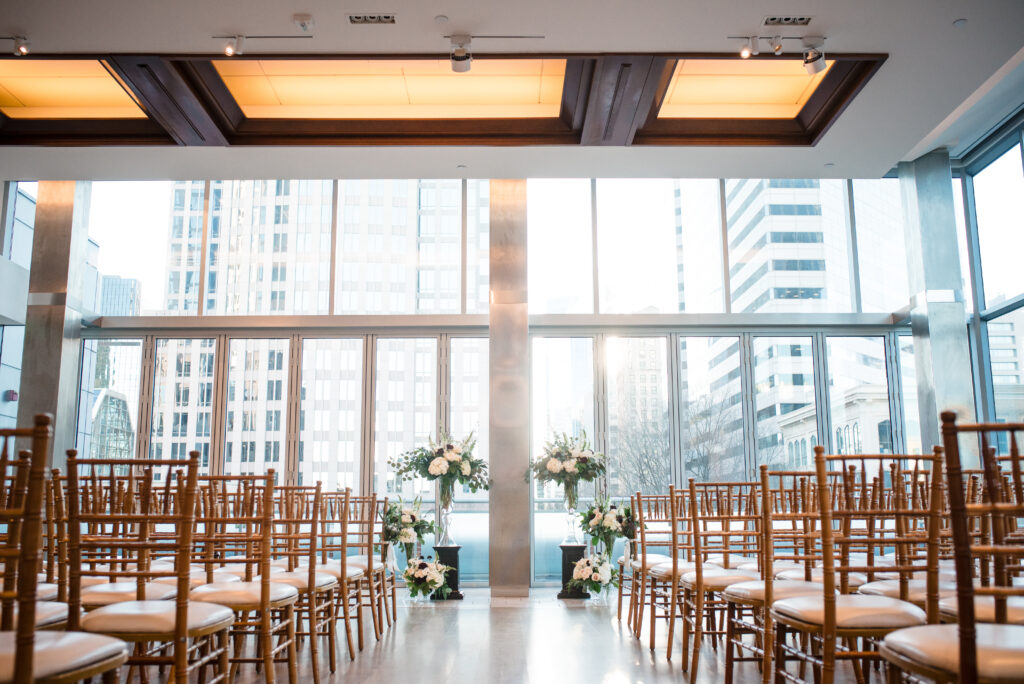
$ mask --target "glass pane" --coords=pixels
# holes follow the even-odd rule
[[[667,340],[663,337],[643,337],[625,338],[609,337],[605,344],[605,365],[607,377],[608,447],[608,495],[614,497],[628,497],[639,491],[652,494],[667,493],[672,474],[668,412]]]
[[[472,431],[477,440],[474,455],[488,461],[489,437],[489,394],[488,390],[489,366],[489,348],[487,338],[451,338],[450,369],[451,380],[450,397],[450,433],[457,439],[462,439]],[[488,491],[472,493],[465,486],[457,494],[453,522],[455,539],[462,547],[460,554],[460,578],[469,581],[488,581],[489,545]]]
[[[996,417],[999,421],[1016,422],[1024,422],[1024,375],[1021,368],[1024,363],[1024,309],[1018,309],[1013,312],[988,322],[990,356],[992,368],[992,376],[995,398]],[[1006,452],[1005,445],[1001,445],[1002,453]]]
[[[679,358],[681,395],[680,399],[681,437],[685,470],[684,480],[691,477],[700,481],[744,481],[750,479],[744,460],[739,344],[739,337],[685,337],[680,340]]]
[[[764,463],[776,469],[813,469],[813,448],[817,443],[816,410],[813,373],[812,342],[810,337],[757,337],[753,339],[757,448],[758,464]]]
[[[597,216],[601,313],[630,313],[723,312],[719,186],[718,180],[620,179],[599,179],[597,183]]]
[[[900,335],[898,339],[900,359],[900,367],[903,403],[904,423],[904,430],[907,453],[914,454],[922,453],[923,438],[921,432],[917,382],[916,359],[914,353],[913,341],[911,335]]]
[[[376,361],[375,434],[375,470],[373,487],[380,497],[386,495],[393,500],[400,495],[407,502],[420,495],[426,504],[434,501],[434,484],[422,479],[406,480],[400,487],[396,486],[388,460],[416,447],[426,445],[429,439],[436,436],[438,428],[437,411],[437,340],[433,338],[381,338],[377,340]]]
[[[828,337],[827,350],[829,377],[829,391],[833,436],[832,451],[837,454],[886,454],[894,452],[885,362],[884,341],[882,337]]]
[[[92,182],[88,228],[89,242],[86,258],[85,306],[104,316],[169,315],[196,314],[198,310],[204,191],[204,183],[199,181],[168,182],[164,181],[122,182]]]
[[[593,257],[590,184],[590,179],[528,179],[527,184],[527,240],[529,312],[537,314],[562,313],[593,313]]]
[[[898,179],[857,179],[852,182],[858,245],[862,307],[865,312],[892,312],[908,306],[910,297],[907,274],[906,244],[905,239],[901,193]]]
[[[489,180],[467,180],[467,227],[466,266],[467,290],[466,313],[481,313],[485,314],[489,312],[489,221],[490,217],[489,194],[490,187]]]
[[[339,180],[337,259],[335,314],[353,314],[459,313],[461,297],[461,180],[410,180]]]
[[[319,480],[323,483],[323,491],[334,491],[350,487],[355,493],[360,491],[360,456],[361,452],[363,339],[307,339],[303,340],[300,410],[300,437],[298,458],[299,484],[312,484]]]
[[[129,458],[134,456],[138,426],[138,410],[141,373],[142,343],[140,339],[97,339],[84,341],[83,350],[77,445],[78,452],[85,458]]]
[[[271,469],[281,473],[285,466],[289,349],[289,339],[231,339],[229,345],[226,430],[224,464],[224,474],[259,474]]]
[[[24,347],[25,326],[0,326],[0,388],[18,390],[21,385],[21,372]],[[8,401],[0,401],[0,428],[13,428],[17,427],[18,402]]]
[[[592,444],[594,436],[594,403],[593,338],[549,338],[535,337],[532,342],[531,373],[531,456],[536,457],[543,453],[544,444],[556,434],[564,432],[574,436],[586,433]],[[559,544],[565,534],[565,515],[562,489],[551,483],[544,484],[534,483],[533,552],[535,581],[561,581],[561,558]],[[592,487],[581,487],[581,498],[592,495]]]
[[[188,452],[194,449],[201,452],[201,472],[209,472],[209,453],[213,404],[213,387],[215,371],[215,340],[211,338],[199,339],[160,339],[156,341],[151,440],[151,457],[156,458],[187,458]]]
[[[733,312],[851,312],[852,308],[844,179],[727,179],[726,184],[726,212],[730,262],[730,283]]]
[[[239,181],[211,181],[208,234],[205,314],[328,314],[329,310],[332,182],[328,180],[237,180]]]
[[[986,304],[989,308],[1024,292],[1024,281],[1020,278],[1019,265],[1020,254],[1024,253],[1024,219],[1021,210],[1021,203],[1024,196],[1024,171],[1022,167],[1021,148],[1019,143],[973,177]]]
[[[0,252],[7,258],[25,269],[30,269],[36,205],[37,183],[33,182],[16,182],[13,197],[13,208],[8,210],[8,229],[4,237],[6,244],[0,244]]]
[[[967,237],[963,204],[963,181],[959,178],[952,178],[952,185],[960,266],[965,306],[968,313],[973,312],[973,290],[970,275],[969,257],[967,247]]]

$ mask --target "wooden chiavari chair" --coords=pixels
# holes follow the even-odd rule
[[[955,552],[957,597],[939,601],[943,618],[957,620],[957,624],[930,625],[896,631],[886,637],[880,651],[891,665],[890,682],[899,681],[898,670],[943,683],[962,682],[966,684],[1020,682],[1024,671],[1024,526],[1024,459],[1019,448],[1018,436],[1024,433],[1024,423],[988,424],[956,424],[956,414],[946,411],[942,415],[951,528]],[[982,496],[972,496],[971,478],[962,468],[960,435],[980,440]],[[991,439],[1005,438],[1006,455],[997,454]]]
[[[339,586],[335,593],[336,601],[335,614],[341,617],[344,623],[348,651],[351,661],[355,656],[355,647],[351,622],[353,609],[355,613],[359,651],[364,648],[362,600],[362,584],[366,576],[364,569],[349,563],[356,555],[349,555],[349,516],[351,491],[347,489],[342,492],[323,493],[322,531],[317,571],[331,573],[338,579]]]
[[[33,682],[63,684],[101,675],[105,684],[118,682],[118,669],[127,659],[128,649],[126,642],[109,637],[78,632],[41,631],[37,630],[37,587],[42,533],[42,512],[45,495],[46,462],[52,430],[52,416],[36,415],[33,428],[0,429],[0,473],[3,481],[0,490],[0,554],[5,570],[0,598],[0,662],[0,680],[22,684]],[[8,457],[15,438],[31,438],[33,448],[16,459]]]
[[[70,451],[67,460],[69,543],[71,578],[69,589],[70,628],[115,637],[136,645],[128,665],[140,668],[140,677],[145,681],[145,668],[171,666],[170,680],[185,684],[193,672],[212,684],[228,678],[228,630],[234,620],[232,610],[216,604],[189,602],[191,548],[194,525],[199,452],[192,451],[189,461],[134,459],[80,459]],[[80,476],[89,471],[130,468],[140,474],[135,478],[139,505],[132,514],[122,510],[79,510]],[[123,571],[134,578],[135,598],[100,606],[81,617],[81,568],[83,556],[110,567],[132,568]],[[149,585],[155,580],[171,580],[175,600],[147,600]],[[155,474],[163,475],[166,483],[173,482],[174,498],[158,504],[152,497]],[[158,565],[150,559],[173,552],[173,566]],[[91,530],[82,535],[83,526]]]
[[[234,679],[241,664],[251,663],[262,669],[267,684],[275,682],[275,662],[286,662],[290,684],[297,682],[295,605],[299,596],[298,590],[289,584],[272,581],[271,556],[275,503],[275,472],[269,469],[265,475],[204,476],[197,517],[196,543],[201,549],[209,582],[192,589],[191,600],[219,604],[232,609],[235,616],[232,628],[231,679]],[[243,580],[234,582],[212,582],[217,567],[222,567],[233,573],[240,572]],[[256,639],[256,653],[250,656],[243,650],[247,636]]]
[[[704,636],[710,636],[715,646],[726,631],[720,619],[727,605],[720,595],[730,585],[755,579],[764,579],[757,570],[742,570],[734,567],[759,557],[761,536],[760,484],[755,482],[721,483],[697,483],[691,477],[688,489],[688,515],[694,563],[692,569],[680,575],[673,607],[678,603],[682,613],[682,669],[696,676]],[[677,519],[682,518],[681,512],[676,510]],[[670,631],[669,655],[672,648]]]
[[[927,570],[926,564],[916,565],[901,557],[894,563],[876,563],[888,548],[898,548],[917,539],[906,535],[901,519],[918,517],[920,512],[909,508],[905,499],[905,462],[929,457],[897,455],[869,455],[827,456],[819,445],[815,450],[817,493],[821,525],[821,569],[812,578],[821,577],[821,594],[775,600],[770,610],[775,627],[774,667],[777,681],[804,681],[787,670],[787,663],[795,660],[813,669],[815,682],[833,684],[837,661],[850,661],[859,682],[864,674],[864,664],[881,658],[873,646],[875,641],[900,628],[926,624],[927,612],[912,603],[887,596],[855,594],[852,590],[875,579],[875,572],[887,567],[903,574]],[[790,632],[802,635],[802,647],[792,646],[786,641]],[[838,476],[838,481],[830,477],[830,471]]]
[[[813,517],[817,508],[811,504],[811,489],[807,472],[798,471],[769,472],[767,465],[760,465],[761,493],[761,527],[763,538],[761,556],[755,568],[741,564],[740,569],[758,569],[763,578],[731,584],[721,594],[727,603],[725,683],[732,684],[736,662],[756,662],[760,665],[763,683],[767,684],[771,678],[773,626],[769,609],[774,599],[821,593],[820,584],[808,581],[773,579],[779,566],[788,569],[799,567],[815,555],[817,539]],[[745,635],[753,635],[753,643],[744,642]]]
[[[652,584],[656,584],[658,580],[652,577],[652,573],[656,567],[671,563],[672,529],[671,495],[647,495],[637,492],[634,502],[639,544],[637,555],[630,562],[633,578],[630,595],[629,608],[630,621],[635,637],[640,638],[645,608],[649,595],[651,603],[651,647],[653,650],[655,613],[654,609],[658,596],[654,591],[648,591]],[[662,616],[667,618],[667,608]],[[663,574],[659,570],[659,578]]]
[[[320,670],[319,653],[321,639],[326,638],[328,645],[329,670],[334,673],[336,666],[335,593],[340,584],[332,573],[321,572],[318,564],[319,540],[321,531],[319,518],[322,513],[322,485],[318,481],[315,486],[286,486],[278,489],[277,512],[274,523],[274,554],[282,557],[285,562],[281,572],[271,574],[270,581],[288,584],[298,589],[299,599],[296,605],[297,620],[300,625],[305,621],[306,629],[296,631],[297,637],[309,637],[313,680],[318,683]]]
[[[375,552],[377,545],[383,543],[382,521],[377,514],[377,502],[376,493],[365,496],[349,495],[347,527],[349,548],[356,551],[353,558],[347,559],[350,565],[363,570],[364,576],[361,584],[364,591],[363,598],[363,605],[369,608],[375,636],[378,641],[382,637],[386,596],[385,590],[386,578],[386,569]]]

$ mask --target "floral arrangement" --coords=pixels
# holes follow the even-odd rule
[[[489,489],[488,468],[487,464],[483,459],[474,458],[472,454],[476,441],[472,433],[465,439],[460,442],[453,439],[441,430],[437,444],[431,439],[428,446],[415,449],[388,460],[389,464],[394,470],[398,482],[417,476],[431,481],[439,480],[440,502],[443,508],[451,508],[454,495],[454,487],[456,482],[466,485],[472,492]]]
[[[590,507],[581,513],[581,525],[586,535],[590,537],[592,544],[601,548],[606,556],[610,555],[617,538],[634,539],[636,534],[636,520],[632,514],[631,507],[627,505],[620,509],[613,502],[597,500]]]
[[[406,585],[413,597],[419,595],[426,596],[435,592],[439,593],[442,598],[446,598],[451,591],[445,582],[445,575],[451,569],[437,561],[431,562],[429,556],[427,560],[420,558],[411,558],[403,574]]]
[[[406,552],[406,557],[410,559],[414,558],[414,546],[417,542],[423,545],[424,535],[435,533],[434,523],[423,518],[420,511],[421,507],[421,500],[417,497],[409,506],[405,505],[401,501],[389,503],[387,509],[383,513],[383,542],[390,544],[402,544]]]
[[[585,557],[574,563],[573,578],[569,583],[568,588],[599,593],[609,586],[617,586],[617,571],[609,559],[602,557],[593,558]]]
[[[578,437],[570,437],[566,433],[562,433],[546,444],[543,455],[532,462],[526,474],[528,480],[531,473],[538,482],[555,482],[563,487],[567,505],[572,509],[576,508],[578,497],[578,485],[580,481],[590,482],[605,474],[606,464],[604,455],[592,452],[584,432]]]

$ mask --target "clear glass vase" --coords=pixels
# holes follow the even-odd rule
[[[440,510],[437,539],[435,543],[436,546],[453,546],[457,543],[453,540],[451,531],[452,523],[452,518],[454,503],[454,482],[450,482],[443,479],[438,479],[438,486]]]
[[[579,523],[579,518],[576,510],[578,499],[578,487],[576,483],[571,484],[566,483],[564,487],[564,503],[566,511],[566,535],[560,544],[567,545],[571,544],[575,545],[583,543]]]

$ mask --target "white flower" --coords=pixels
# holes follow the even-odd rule
[[[584,565],[580,571],[580,579],[585,580],[589,579],[593,573],[593,569],[588,565]]]
[[[601,524],[603,519],[601,512],[597,511],[593,517],[589,522],[589,526],[593,528]]]
[[[406,527],[401,529],[398,535],[398,540],[400,543],[407,544],[415,543],[417,539],[415,531],[410,527]]]
[[[565,472],[569,473],[573,473],[577,472],[577,463],[576,459],[569,459],[564,464],[564,468]]]
[[[437,457],[431,461],[428,467],[428,471],[431,475],[438,476],[446,474],[449,468],[448,462],[443,457]]]
[[[603,524],[606,527],[610,529],[617,530],[621,528],[621,526],[616,516],[615,512],[610,512],[604,515]]]
[[[402,515],[415,516],[417,512],[410,508],[403,508],[402,511]]]
[[[570,450],[570,458],[574,460],[576,460],[582,455],[580,450],[575,448],[574,448]]]
[[[453,448],[454,453],[459,454],[461,455],[463,450],[461,446],[459,445],[454,445]]]
[[[552,457],[548,459],[546,465],[546,469],[550,472],[554,474],[561,472],[562,468],[562,464],[556,457]]]
[[[461,471],[463,476],[469,476],[472,470],[471,465],[468,461],[463,461],[461,465]]]
[[[611,576],[612,568],[610,563],[605,562],[601,564],[597,571],[598,579],[602,585],[607,584],[611,581]]]
[[[401,516],[401,522],[405,524],[410,524],[414,521],[411,515],[404,512]]]
[[[446,450],[444,456],[444,458],[448,461],[456,462],[460,460],[459,454],[453,450]]]
[[[593,458],[594,454],[592,450],[588,449],[583,451],[580,455],[589,459]]]

